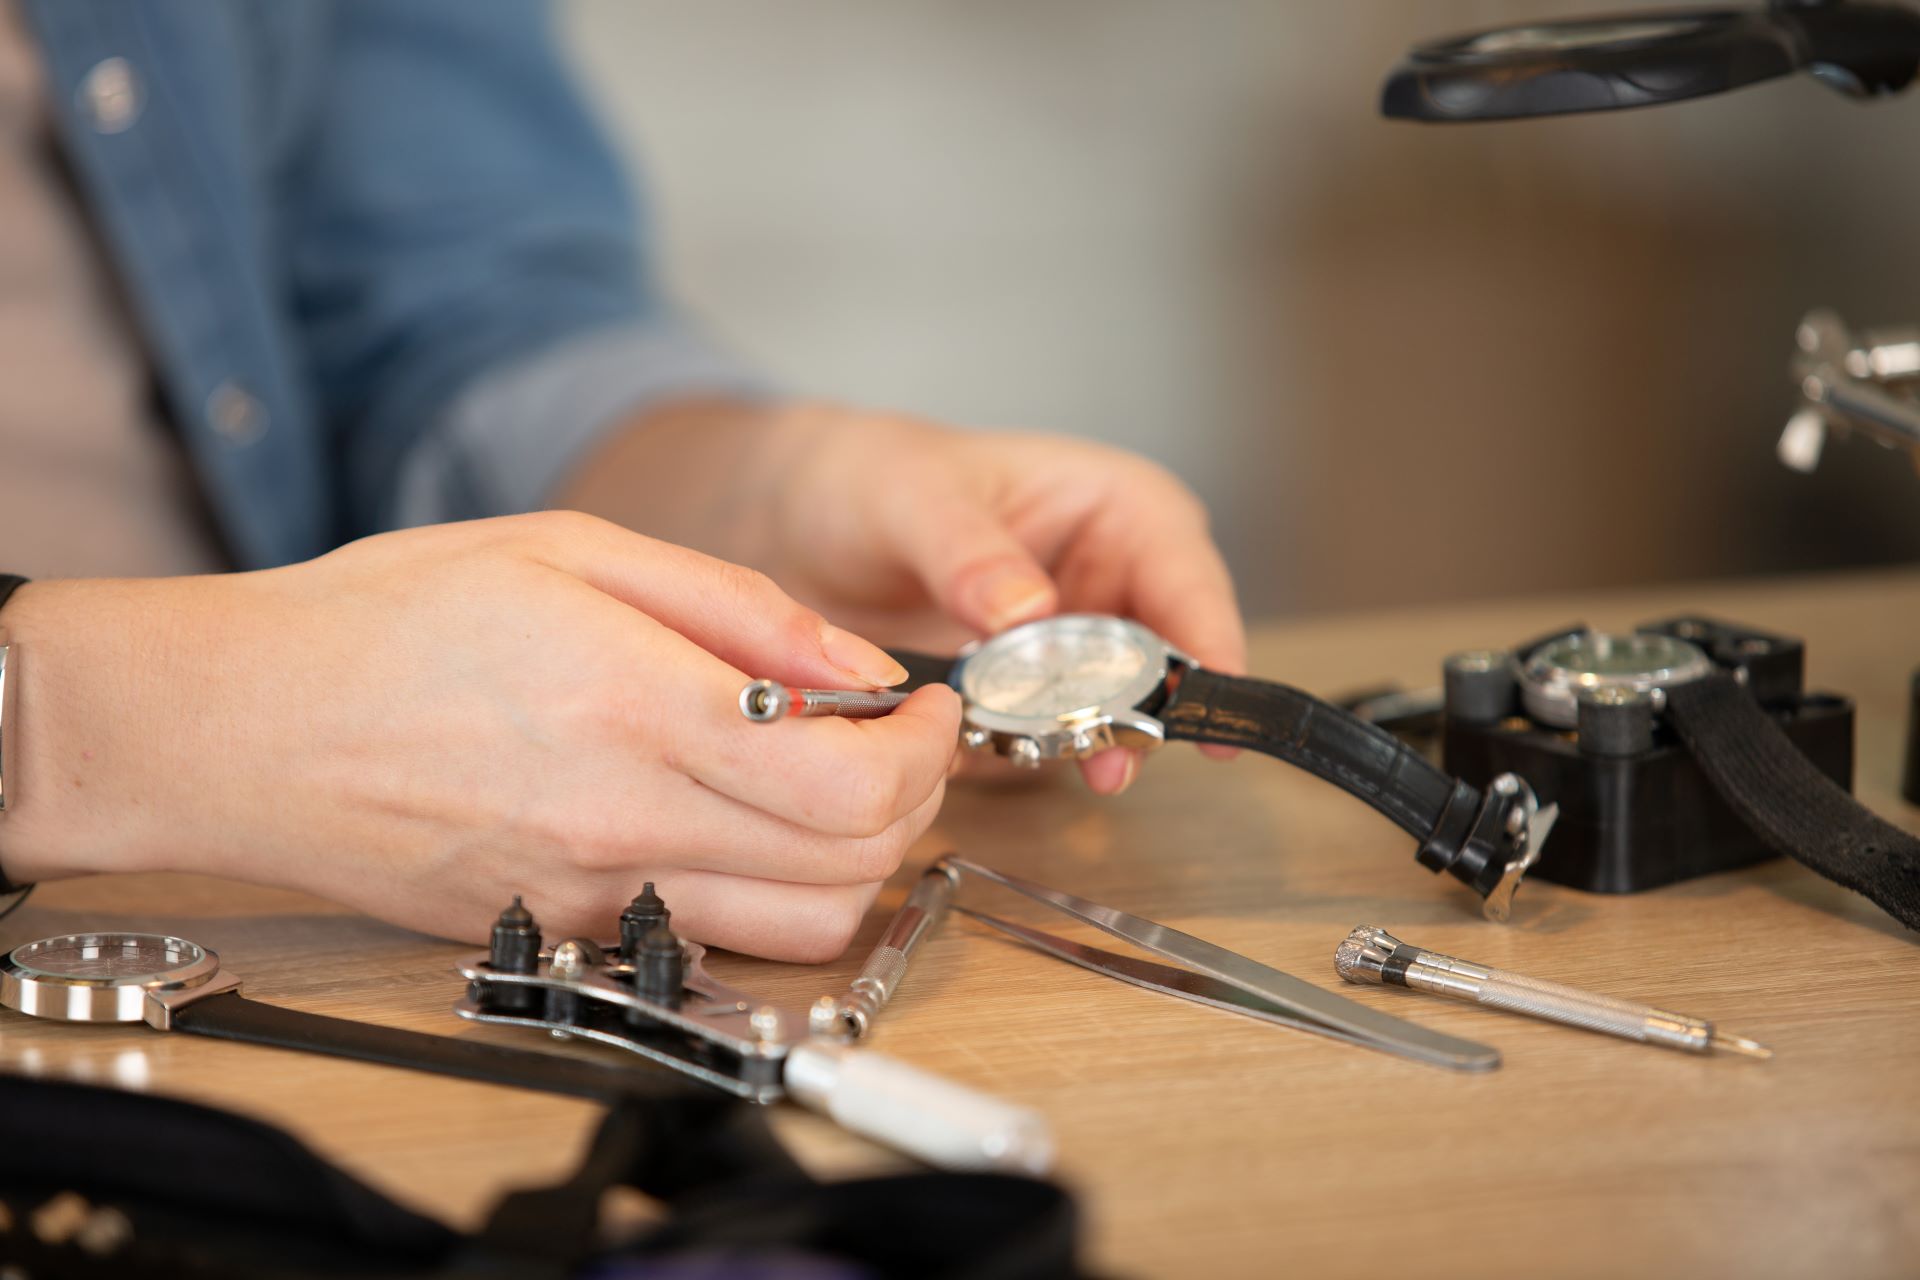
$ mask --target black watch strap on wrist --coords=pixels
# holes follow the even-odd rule
[[[17,589],[31,580],[23,576],[0,573],[0,608],[4,608],[8,600]]]
[[[1828,879],[1867,897],[1909,928],[1920,929],[1920,840],[1879,818],[1814,766],[1797,748],[1742,684],[1730,675],[1718,674],[1674,686],[1666,691],[1666,716],[1720,796],[1764,843]]]
[[[171,1029],[215,1038],[302,1051],[495,1084],[605,1101],[633,1095],[656,1096],[684,1087],[677,1080],[628,1067],[620,1068],[558,1055],[329,1017],[251,1000],[232,990],[189,1003],[171,1012]]]
[[[1445,774],[1390,733],[1304,691],[1278,683],[1191,668],[1183,671],[1158,713],[1168,739],[1246,748],[1298,766],[1364,801],[1422,842],[1415,856],[1432,870],[1445,870],[1486,897],[1500,881],[1513,848],[1506,820],[1518,794],[1494,797]]]

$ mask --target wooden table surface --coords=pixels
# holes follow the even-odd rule
[[[957,917],[929,944],[879,1024],[874,1047],[1045,1111],[1062,1146],[1060,1174],[1082,1197],[1091,1262],[1121,1275],[1407,1274],[1920,1275],[1920,941],[1869,904],[1784,861],[1625,898],[1594,897],[1536,881],[1522,889],[1511,925],[1483,923],[1467,890],[1414,864],[1411,840],[1362,805],[1304,774],[1257,756],[1219,765],[1173,747],[1121,799],[1098,803],[1067,776],[1024,787],[955,787],[941,821],[883,897],[847,958],[816,970],[719,956],[723,978],[796,1004],[842,989],[920,865],[944,849],[1167,922],[1372,1005],[1502,1049],[1505,1066],[1485,1075],[1458,1075],[1127,988],[1019,948]],[[191,1096],[269,1118],[393,1196],[467,1225],[509,1186],[557,1178],[575,1161],[598,1113],[588,1104],[265,1049],[132,1029],[55,1025],[0,1012],[0,1065]],[[1920,812],[1897,798],[1907,685],[1920,656],[1920,571],[1906,570],[1286,622],[1257,630],[1254,670],[1318,691],[1339,692],[1385,679],[1431,684],[1446,651],[1505,643],[1575,618],[1615,629],[1684,609],[1708,612],[1807,638],[1810,682],[1859,701],[1857,794],[1892,821],[1920,831]],[[521,1032],[456,1023],[451,960],[469,948],[410,934],[301,895],[180,876],[51,883],[0,928],[3,945],[79,928],[162,928],[212,945],[258,1000],[419,1029],[527,1044]],[[1774,1045],[1776,1059],[1695,1058],[1388,989],[1347,987],[1331,971],[1335,944],[1362,921],[1438,950],[1703,1016]],[[779,1129],[813,1167],[830,1175],[892,1166],[890,1156],[797,1109],[780,1108]],[[994,901],[1003,914],[1060,929],[1016,900]]]

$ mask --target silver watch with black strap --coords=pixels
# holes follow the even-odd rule
[[[1150,749],[1170,740],[1243,747],[1294,764],[1360,799],[1416,837],[1418,862],[1467,884],[1481,899],[1488,918],[1506,919],[1515,889],[1538,855],[1553,818],[1519,776],[1503,775],[1483,789],[1447,775],[1385,731],[1302,690],[1274,682],[1210,671],[1138,622],[1105,615],[1075,614],[1031,622],[965,647],[956,658],[894,652],[909,673],[908,687],[931,682],[949,683],[964,700],[963,744],[971,750],[996,752],[1027,768],[1049,759],[1083,758],[1115,746]]]

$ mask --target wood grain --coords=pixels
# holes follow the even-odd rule
[[[1679,1274],[1914,1276],[1920,1261],[1920,941],[1863,901],[1784,861],[1632,897],[1606,898],[1530,883],[1508,927],[1481,922],[1466,891],[1415,866],[1409,839],[1356,801],[1261,757],[1214,765],[1181,747],[1163,752],[1127,796],[1097,803],[1066,777],[1027,787],[960,787],[845,959],[814,970],[719,956],[724,979],[794,1004],[843,987],[921,864],[947,849],[1162,920],[1384,1009],[1502,1048],[1504,1068],[1480,1078],[1448,1073],[1129,989],[1023,950],[958,918],[932,940],[880,1022],[875,1047],[1046,1111],[1063,1145],[1062,1177],[1082,1194],[1094,1264],[1121,1274],[1249,1276],[1362,1269],[1375,1274]],[[60,1026],[0,1013],[0,1063],[10,1068],[205,1098],[282,1124],[359,1175],[420,1208],[469,1225],[508,1187],[558,1177],[575,1159],[597,1113],[587,1104],[264,1049],[130,1029]],[[1507,642],[1574,618],[1616,627],[1692,608],[1807,637],[1811,682],[1858,699],[1858,794],[1895,823],[1920,831],[1920,813],[1896,797],[1908,681],[1920,657],[1920,573],[1912,570],[1287,622],[1258,630],[1253,669],[1328,694],[1388,679],[1431,684],[1444,652]],[[455,1023],[452,960],[469,948],[407,933],[304,896],[216,881],[162,876],[53,883],[0,928],[4,945],[77,928],[162,928],[214,946],[253,997],[315,1011],[518,1044],[516,1032]],[[1330,969],[1335,943],[1362,921],[1452,954],[1706,1016],[1776,1047],[1773,1063],[1688,1057],[1391,990],[1344,987]],[[811,1165],[830,1175],[895,1166],[894,1158],[804,1113],[783,1109],[778,1124]],[[994,898],[993,910],[1057,930],[1017,900]]]

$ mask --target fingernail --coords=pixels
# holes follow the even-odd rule
[[[1023,566],[1009,566],[987,575],[975,589],[984,616],[991,630],[998,631],[1043,615],[1051,607],[1053,592],[1051,584]]]
[[[1117,795],[1127,790],[1134,780],[1138,771],[1140,757],[1137,751],[1127,750],[1125,754],[1125,766],[1119,781],[1112,794]]]
[[[906,681],[908,674],[904,667],[878,647],[859,637],[823,622],[820,634],[821,647],[826,659],[859,682],[878,687],[889,687]]]

